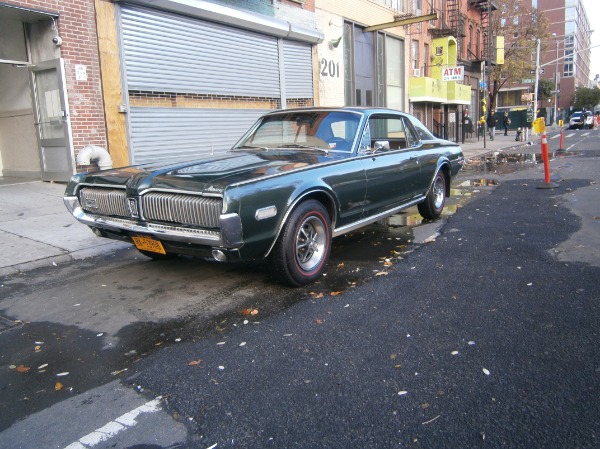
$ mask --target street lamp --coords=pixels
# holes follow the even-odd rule
[[[553,124],[555,128],[558,122],[557,110],[558,92],[558,80],[559,74],[558,69],[559,65],[558,63],[559,59],[558,52],[558,46],[559,46],[557,34],[552,32],[552,36],[554,36],[556,44],[556,56],[555,79],[554,102],[554,113],[553,111],[554,118],[554,122]]]

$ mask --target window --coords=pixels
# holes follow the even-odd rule
[[[412,68],[415,69],[419,69],[419,41],[417,40],[412,40],[411,45],[411,50]]]
[[[423,76],[428,76],[428,70],[430,61],[429,60],[429,55],[430,51],[429,48],[429,44],[424,44],[424,49],[423,54],[424,52],[424,57]]]
[[[370,118],[368,127],[370,131],[371,148],[378,148],[381,150],[395,150],[413,147],[418,143],[419,139],[410,125],[408,125],[403,117],[389,117],[375,116]]]

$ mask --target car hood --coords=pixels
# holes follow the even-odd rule
[[[125,187],[132,193],[152,189],[188,191],[196,193],[221,193],[228,185],[270,176],[303,168],[309,166],[348,157],[348,154],[329,153],[314,150],[294,151],[276,151],[271,150],[260,152],[231,152],[221,155],[180,163],[166,162],[140,165],[107,170],[80,175],[78,182],[88,185]]]

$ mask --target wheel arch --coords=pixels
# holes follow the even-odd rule
[[[309,200],[313,200],[317,201],[323,205],[329,215],[331,229],[335,229],[335,225],[337,218],[338,202],[333,192],[320,188],[308,190],[297,196],[288,206],[277,228],[275,236],[264,257],[268,257],[271,253],[281,234],[282,230],[289,219],[292,212],[302,203]]]

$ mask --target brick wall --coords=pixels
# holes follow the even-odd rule
[[[49,12],[58,13],[59,17],[57,21],[58,32],[63,42],[60,48],[60,55],[65,61],[67,91],[72,129],[73,145],[75,154],[85,146],[92,144],[106,148],[106,134],[101,85],[94,4],[93,0],[8,0],[3,3]],[[86,67],[87,81],[76,81],[76,65],[82,65]],[[50,40],[49,45],[53,45]]]

